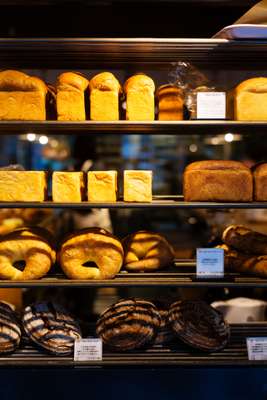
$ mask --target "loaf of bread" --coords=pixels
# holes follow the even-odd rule
[[[222,238],[223,242],[229,246],[239,251],[247,254],[262,255],[267,255],[267,235],[261,234],[263,233],[256,232],[244,226],[240,225],[231,225],[225,229],[223,233]]]
[[[158,107],[158,119],[164,121],[179,120],[183,120],[183,110],[184,104],[183,91],[175,85],[167,84],[169,85],[164,85],[159,87],[157,91]]]
[[[126,95],[126,119],[133,121],[145,121],[154,120],[155,116],[154,95],[155,90],[155,86],[153,80],[149,77],[143,74],[136,74],[128,79],[125,83],[124,87],[124,91]]]
[[[56,85],[57,87],[56,104],[57,102],[57,119],[64,121],[83,121],[86,119],[85,102],[85,98],[86,90],[88,89],[89,81],[84,77],[80,74],[72,72],[65,72],[58,76]]]
[[[46,120],[46,106],[47,86],[40,78],[28,76],[22,72],[11,70],[0,71],[0,120]]]
[[[0,201],[13,202],[19,201],[24,202],[41,202],[46,199],[47,187],[47,177],[45,171],[16,171],[0,170]]]
[[[152,171],[140,170],[124,170],[124,192],[123,197],[125,202],[152,202]]]
[[[260,164],[253,169],[253,173],[254,191],[254,200],[257,201],[267,201],[267,163],[262,163],[264,164]]]
[[[113,74],[108,72],[105,72],[98,74],[92,78],[89,85],[90,87],[90,116],[91,120],[98,121],[114,121],[119,120],[119,96],[121,92],[121,86],[119,82]]]
[[[183,189],[185,201],[203,201],[248,202],[252,201],[253,191],[253,182],[251,170],[240,162],[234,161],[210,161],[201,161],[192,163],[186,167],[183,178]]]
[[[235,119],[243,121],[248,120],[254,121],[257,120],[267,120],[267,77],[256,77],[244,81],[237,86],[234,92],[234,111]]]
[[[52,198],[54,202],[70,203],[73,202],[80,202],[84,199],[85,187],[84,172],[68,172],[58,171],[53,173],[52,178]]]
[[[88,174],[88,202],[116,202],[117,198],[117,171],[89,171]]]

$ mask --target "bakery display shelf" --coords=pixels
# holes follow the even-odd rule
[[[202,135],[223,133],[227,131],[240,134],[266,134],[267,130],[267,121],[243,121],[221,120],[195,120],[173,121],[128,121],[123,120],[114,122],[100,121],[86,121],[80,122],[64,121],[0,121],[0,135],[11,134],[25,134],[32,132],[46,134],[62,134],[66,135],[70,134],[81,135],[94,134],[92,133],[111,134],[165,134],[190,135],[195,134]]]
[[[237,202],[222,202],[218,203],[214,202],[185,202],[182,195],[170,195],[168,196],[162,195],[153,196],[153,201],[149,203],[137,202],[125,202],[121,200],[113,203],[96,203],[84,201],[77,203],[61,203],[49,201],[39,202],[0,202],[0,208],[44,208],[67,209],[79,209],[102,208],[116,209],[129,208],[169,208],[192,209],[263,209],[267,209],[267,202],[245,202],[241,203]]]
[[[99,288],[102,287],[186,287],[197,288],[218,287],[223,288],[227,287],[248,288],[267,288],[267,279],[231,272],[226,272],[224,278],[212,278],[198,279],[196,273],[196,264],[195,260],[175,260],[175,266],[165,270],[150,272],[135,272],[137,273],[122,271],[114,279],[100,280],[71,280],[62,274],[50,274],[43,278],[38,280],[16,281],[4,280],[0,280],[0,288],[18,288],[51,287],[66,287],[70,288],[89,287]]]
[[[257,324],[253,324],[231,325],[231,338],[229,343],[226,348],[218,352],[210,353],[199,352],[184,345],[178,342],[169,345],[164,347],[160,345],[144,350],[121,353],[112,353],[104,349],[102,361],[91,361],[75,362],[72,356],[57,357],[40,352],[36,349],[28,345],[23,346],[13,354],[0,357],[0,367],[31,367],[35,366],[42,367],[93,367],[148,366],[184,366],[193,367],[230,366],[267,366],[267,361],[249,361],[247,356],[246,337],[261,337],[267,335],[267,323]]]
[[[78,68],[86,68],[90,67],[103,68],[103,64],[110,67],[120,67],[124,64],[132,65],[136,62],[143,65],[151,63],[159,68],[160,64],[169,63],[181,60],[185,61],[198,62],[208,65],[212,63],[225,66],[245,63],[253,65],[260,64],[267,61],[267,40],[261,40],[257,41],[241,40],[230,41],[225,39],[183,39],[161,38],[39,38],[0,38],[0,68],[7,68]]]

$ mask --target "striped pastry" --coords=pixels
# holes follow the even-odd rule
[[[24,330],[30,339],[39,346],[56,355],[67,355],[73,353],[74,341],[81,338],[81,334],[80,329],[76,321],[62,307],[55,303],[47,302],[41,302],[25,308],[22,319]]]
[[[169,311],[169,320],[176,335],[183,341],[193,347],[205,351],[216,351],[225,347],[229,341],[230,331],[228,324],[224,320],[222,314],[203,301],[197,300],[190,300],[186,301],[178,301],[172,304]]]
[[[172,329],[172,326],[168,318],[170,312],[166,309],[160,308],[158,306],[158,311],[161,317],[161,322],[156,336],[154,340],[154,344],[164,344],[168,343],[174,339],[175,335]]]
[[[161,318],[154,304],[148,301],[136,299],[129,299],[127,300],[122,300],[113,305],[104,312],[100,317],[97,323],[97,327],[96,331],[99,337],[101,337],[104,343],[113,350],[122,351],[137,349],[147,344],[153,340],[160,325]]]
[[[21,338],[21,331],[18,320],[17,316],[12,306],[4,302],[0,302],[0,354],[10,353],[14,351],[18,346],[20,342]]]

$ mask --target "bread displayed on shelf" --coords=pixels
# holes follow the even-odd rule
[[[170,84],[166,84],[161,86],[157,89],[156,96],[158,100],[158,120],[167,121],[178,121],[184,119],[184,97],[182,89],[174,85]]]
[[[169,311],[169,320],[176,335],[182,341],[196,349],[209,352],[213,352],[223,349],[228,343],[230,336],[230,328],[220,312],[203,301],[199,300],[185,300],[183,301],[177,301],[172,304]]]
[[[155,101],[154,97],[155,87],[154,81],[148,76],[144,74],[137,74],[132,76],[125,82],[124,86],[124,90],[126,97],[126,119],[132,121],[151,121],[155,119]]]
[[[146,170],[124,170],[123,194],[123,198],[125,202],[152,202],[152,171]]]
[[[161,269],[171,265],[174,260],[174,251],[172,247],[164,237],[156,233],[145,231],[139,231],[129,235],[123,240],[124,252],[124,267],[130,271],[152,271]]]
[[[113,74],[109,72],[103,72],[94,76],[90,81],[89,88],[90,86],[90,119],[94,121],[115,121],[119,120],[119,98],[122,90],[119,82]]]
[[[56,84],[56,95],[57,117],[58,121],[82,121],[86,120],[85,100],[85,96],[90,94],[87,94],[89,82],[84,76],[78,73],[72,72],[64,72],[58,76]]]
[[[157,345],[165,345],[174,340],[175,336],[175,334],[172,328],[172,324],[169,320],[169,309],[166,305],[158,304],[154,302],[160,315],[161,319],[160,325],[158,329],[153,343]]]
[[[81,333],[79,325],[69,313],[61,306],[55,303],[43,301],[26,307],[23,313],[22,320],[24,330],[29,339],[39,347],[55,355],[61,356],[73,354],[74,344],[75,340],[81,339]]]
[[[118,174],[117,171],[89,171],[87,176],[87,180],[88,188],[87,186],[88,200],[90,202],[104,202],[102,203],[111,202],[116,202],[118,189],[117,178]]]
[[[267,121],[267,77],[255,77],[244,81],[237,86],[234,91],[234,119],[242,121]]]
[[[52,265],[55,263],[56,255],[51,243],[51,234],[42,228],[21,228],[1,237],[0,242],[0,279],[11,280],[33,280],[38,279],[46,275],[49,271]]]
[[[217,160],[209,160],[207,161],[199,161],[189,164],[184,171],[183,180],[183,192],[185,201],[235,202],[250,202],[253,198],[253,180],[251,170],[240,162],[235,161]]]
[[[83,172],[71,172],[57,171],[53,172],[52,179],[52,200],[55,202],[69,203],[76,202],[80,202],[84,199],[85,189],[85,177]]]
[[[46,84],[40,79],[36,77],[30,76],[22,72],[14,70],[5,70],[0,72],[0,120],[28,120],[41,121],[46,120],[46,98],[48,90]]]
[[[18,171],[0,170],[0,201],[9,202],[42,202],[46,199],[47,185],[47,174],[43,171]]]
[[[0,301],[0,355],[4,354],[8,354],[14,352],[20,343],[21,337],[21,330],[19,320],[17,315],[15,311],[15,307],[12,305],[3,301]]]
[[[111,279],[115,277],[122,267],[124,254],[121,242],[107,231],[100,228],[87,228],[71,235],[62,243],[59,252],[59,260],[61,267],[66,275],[71,279],[87,280],[89,279],[98,280]]]
[[[253,171],[254,192],[254,200],[259,202],[263,201],[267,201],[267,163],[262,163],[260,164],[255,166],[252,171]]]
[[[104,345],[115,351],[127,351],[141,348],[151,343],[157,332],[160,325],[161,317],[155,305],[149,301],[134,299],[127,299],[125,300],[121,300],[104,311],[97,322],[96,333],[103,341]]]
[[[267,235],[251,230],[251,229],[241,225],[229,225],[224,231],[222,237],[222,241],[227,245],[241,252],[249,254],[260,255],[267,255]]]

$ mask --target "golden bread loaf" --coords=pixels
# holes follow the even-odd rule
[[[257,166],[253,169],[253,173],[254,191],[254,200],[257,201],[267,201],[267,163],[264,163]]]
[[[209,160],[207,161],[200,161],[192,163],[186,167],[183,177],[183,185],[184,201],[205,201],[248,202],[252,201],[253,189],[253,182],[251,170],[240,162],[234,161],[216,160],[218,161]]]
[[[146,271],[157,270],[171,265],[174,260],[174,251],[172,247],[164,237],[156,233],[145,231],[139,231],[128,236],[123,240],[124,252],[124,266],[127,270],[134,271]]]
[[[174,85],[169,84],[165,85],[159,87],[157,91],[158,105],[158,119],[164,121],[179,120],[183,120],[183,109],[184,105],[183,92],[181,89]]]
[[[242,121],[249,120],[253,121],[258,120],[267,120],[267,78],[263,77],[257,77],[246,80],[241,83],[235,88],[234,95],[234,111],[235,119]]]
[[[57,119],[65,121],[83,121],[86,119],[85,102],[85,94],[89,84],[88,80],[80,74],[72,72],[65,72],[60,75],[57,79],[57,94],[56,98],[57,108]]]
[[[46,104],[47,86],[40,78],[29,76],[25,73],[13,70],[0,71],[0,120],[46,120]]]
[[[88,171],[88,202],[116,202],[117,198],[117,171]]]
[[[154,94],[155,90],[155,84],[151,78],[143,74],[136,74],[128,79],[125,83],[124,87],[124,91],[126,95],[126,119],[134,121],[145,121],[154,120],[155,116]]]
[[[129,202],[152,202],[152,171],[140,170],[124,170],[124,182],[123,195],[124,201]]]
[[[53,172],[52,179],[52,198],[54,202],[81,202],[83,199],[85,191],[85,181],[83,172],[69,172],[57,171]]]
[[[16,171],[0,170],[0,201],[13,202],[19,201],[24,202],[41,202],[46,199],[47,185],[47,177],[45,171]]]
[[[76,279],[85,280],[90,279],[97,280],[114,278],[121,268],[123,263],[123,258],[124,254],[122,245],[120,241],[104,229],[96,228],[89,228],[72,235],[64,241],[60,249],[59,256],[59,262],[65,274],[71,279]]]
[[[112,73],[106,72],[98,74],[92,78],[89,85],[90,87],[90,119],[96,121],[114,121],[119,120],[119,96],[121,92],[121,86],[119,82]]]

